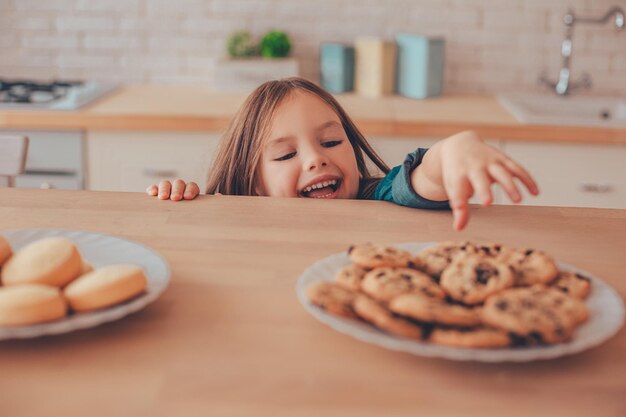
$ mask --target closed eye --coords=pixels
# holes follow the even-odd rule
[[[293,153],[290,153],[275,159],[275,161],[282,161],[287,160],[293,158],[296,154],[296,152],[291,152]]]
[[[337,146],[343,142],[342,140],[331,140],[333,141],[329,141],[322,143],[323,148],[324,147],[329,148]]]

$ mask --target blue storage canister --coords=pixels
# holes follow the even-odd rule
[[[403,96],[419,99],[441,95],[443,89],[445,40],[441,38],[434,38],[411,34],[397,34],[396,38],[397,48],[397,82],[396,87],[397,93]]]
[[[333,93],[340,93],[353,91],[354,87],[354,77],[355,55],[354,47],[346,44],[325,42],[320,45],[320,83],[323,88]]]

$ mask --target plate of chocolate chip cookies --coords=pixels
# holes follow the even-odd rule
[[[598,345],[612,337],[624,324],[625,307],[621,298],[613,288],[590,273],[554,259],[543,251],[537,249],[508,247],[500,243],[449,242],[406,243],[388,246],[369,243],[352,246],[345,252],[336,254],[317,262],[304,271],[297,283],[297,295],[304,308],[317,319],[344,334],[393,350],[409,352],[420,356],[489,362],[520,362],[555,358],[580,352]]]

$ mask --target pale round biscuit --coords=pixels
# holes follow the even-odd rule
[[[144,291],[147,285],[147,278],[144,272],[140,267],[132,265],[110,265],[95,270],[80,277],[67,286],[64,291],[64,295],[71,307],[75,311],[87,311],[107,307],[129,299],[139,294]]]
[[[12,326],[29,325],[57,320],[65,317],[67,310],[67,305],[58,288],[39,284],[25,284],[21,285],[5,287],[0,287],[0,326]]]
[[[62,287],[66,285],[78,276],[82,268],[82,261],[79,253],[73,242],[68,239],[60,237],[52,237],[39,240],[29,244],[16,252],[2,267],[2,281],[4,285],[13,285],[33,283]]]
[[[93,271],[94,269],[94,267],[88,262],[84,260],[82,260],[82,266],[81,270],[80,275],[81,276]]]
[[[10,258],[12,254],[12,250],[11,246],[9,242],[4,236],[0,235],[0,267]]]

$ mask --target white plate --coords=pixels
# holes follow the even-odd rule
[[[29,243],[46,237],[61,236],[72,240],[77,246],[83,258],[96,268],[111,264],[127,263],[142,267],[148,279],[148,285],[145,292],[140,296],[124,303],[96,311],[77,314],[72,314],[61,320],[42,324],[16,327],[0,327],[0,339],[27,338],[65,333],[80,329],[91,328],[106,322],[114,321],[139,310],[155,300],[166,288],[169,282],[170,272],[169,266],[163,257],[153,250],[139,243],[110,235],[83,231],[76,231],[52,229],[21,229],[19,230],[0,230],[1,234],[9,240],[14,251]]]
[[[347,334],[362,341],[382,346],[388,349],[409,352],[420,356],[445,358],[455,360],[469,360],[485,362],[521,362],[555,358],[580,352],[598,345],[615,335],[624,323],[624,303],[616,291],[592,274],[561,262],[556,262],[560,270],[578,272],[590,278],[592,283],[592,290],[586,301],[590,314],[590,319],[577,329],[574,339],[570,342],[551,346],[523,347],[500,349],[476,349],[448,347],[402,338],[385,333],[367,324],[335,316],[314,305],[309,301],[305,290],[311,283],[319,281],[333,281],[337,271],[342,267],[350,263],[347,253],[343,252],[329,257],[317,262],[304,271],[297,283],[297,295],[304,308],[316,318],[339,332]],[[407,243],[396,245],[415,254],[435,243]]]

